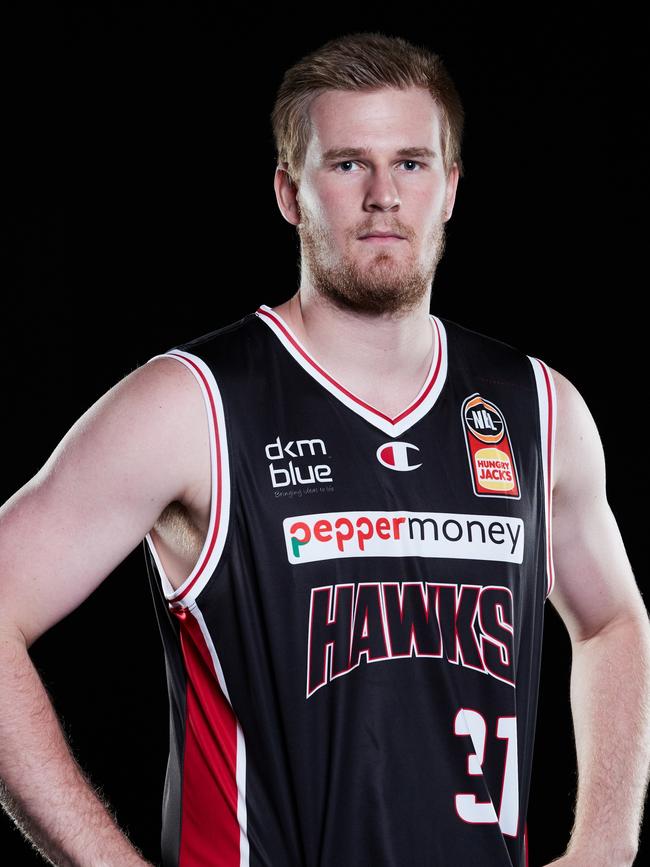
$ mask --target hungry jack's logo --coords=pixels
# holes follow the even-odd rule
[[[474,493],[478,496],[507,497],[520,498],[520,493],[517,469],[504,415],[495,404],[474,393],[466,398],[462,405],[461,414]]]

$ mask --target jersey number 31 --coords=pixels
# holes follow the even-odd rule
[[[506,741],[505,761],[503,770],[501,799],[498,818],[492,800],[483,802],[478,800],[475,793],[455,793],[455,804],[457,813],[462,820],[469,823],[498,823],[504,835],[517,836],[519,806],[518,778],[517,735],[516,716],[498,718],[496,726],[496,738]],[[482,776],[482,769],[484,764],[488,731],[486,722],[482,714],[472,709],[462,708],[456,714],[454,722],[454,733],[459,736],[470,736],[474,750],[467,758],[467,773],[471,776]]]

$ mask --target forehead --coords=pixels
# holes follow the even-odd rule
[[[431,147],[439,155],[441,119],[440,108],[426,88],[411,87],[406,89],[384,88],[372,91],[326,91],[318,95],[311,104],[310,113],[312,132],[307,151],[307,159],[317,159],[327,150],[338,147],[366,147],[378,150],[415,146]]]

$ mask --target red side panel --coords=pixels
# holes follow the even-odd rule
[[[240,867],[240,829],[237,814],[236,762],[237,758],[237,721],[230,705],[219,686],[211,657],[199,624],[189,611],[183,610],[174,613],[181,623],[181,644],[188,677],[187,682],[184,758],[183,763],[181,829],[179,867]]]

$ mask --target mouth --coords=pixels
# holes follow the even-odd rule
[[[386,233],[374,233],[358,237],[358,240],[362,241],[371,242],[388,243],[406,239],[401,236],[396,234]]]

